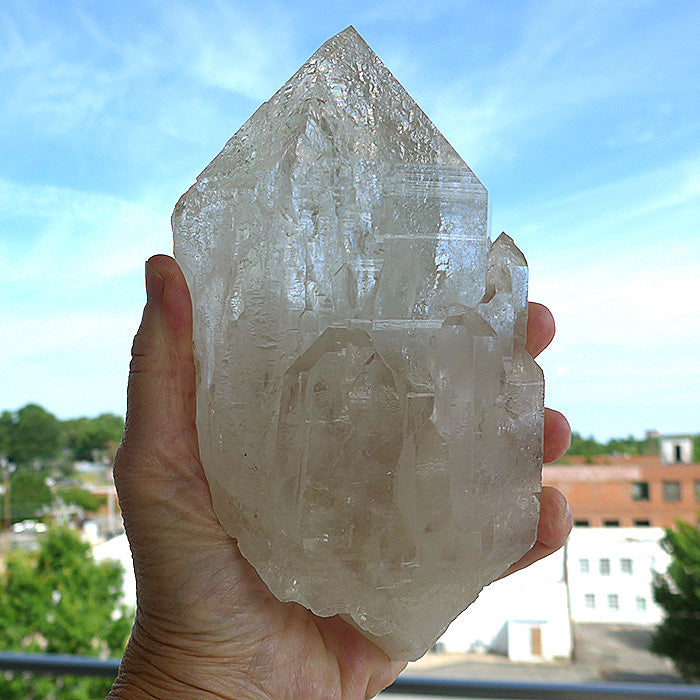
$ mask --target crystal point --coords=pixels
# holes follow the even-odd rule
[[[180,199],[173,214],[175,253],[188,281],[193,301],[195,353],[198,367],[197,418],[201,456],[218,518],[273,593],[282,601],[297,601],[320,616],[339,614],[396,659],[415,659],[427,651],[453,619],[534,542],[538,522],[543,420],[543,374],[524,348],[527,319],[527,265],[521,253],[504,233],[491,246],[487,230],[487,193],[477,178],[351,26],[324,44],[271,99],[256,111]]]

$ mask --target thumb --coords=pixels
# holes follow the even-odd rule
[[[192,349],[192,316],[190,296],[183,274],[173,258],[163,255],[155,255],[146,262],[146,287],[147,299],[140,327],[133,342],[127,394],[127,412],[123,446],[126,450],[152,456],[156,459],[166,454],[170,457],[198,455],[195,424],[195,373]]]

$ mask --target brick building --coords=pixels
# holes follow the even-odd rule
[[[660,455],[603,455],[591,458],[568,456],[565,464],[545,465],[543,472],[543,483],[557,487],[567,498],[574,514],[575,525],[582,527],[672,527],[676,518],[697,523],[700,506],[700,464],[692,462],[692,439],[673,436],[660,438]]]

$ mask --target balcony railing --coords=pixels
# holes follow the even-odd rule
[[[574,684],[444,679],[409,677],[400,678],[383,693],[414,696],[460,698],[465,699],[488,698],[508,700],[640,700],[645,698],[677,700],[691,698],[700,699],[700,686],[629,683],[578,683]],[[64,655],[43,655],[8,652],[0,652],[0,671],[28,672],[45,675],[62,675],[104,677],[116,677],[120,661],[116,659],[102,660],[88,657]]]
[[[118,659],[109,659],[103,660],[89,657],[55,654],[29,654],[13,652],[0,652],[0,671],[28,672],[45,675],[63,675],[97,677],[116,677],[120,662]]]
[[[700,698],[700,686],[643,684],[639,683],[578,683],[574,684],[519,682],[509,681],[459,680],[401,677],[384,693],[399,693],[403,695],[418,695],[428,697],[442,697],[467,699],[486,698],[506,700],[640,700],[644,698],[665,699]]]

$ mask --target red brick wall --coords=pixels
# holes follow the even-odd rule
[[[652,527],[672,527],[676,518],[697,524],[700,507],[696,485],[700,485],[700,464],[686,465],[661,465],[659,457],[638,457],[599,457],[594,459],[595,464],[587,464],[576,458],[570,458],[572,464],[545,465],[543,472],[543,484],[558,487],[567,498],[574,514],[575,521],[587,521],[591,527],[602,527],[606,521],[618,520],[621,527],[633,527],[636,521],[647,520]],[[632,494],[632,482],[644,482],[648,484],[649,500],[634,500]],[[664,482],[677,482],[680,486],[680,501],[668,500],[669,493],[664,494]]]

